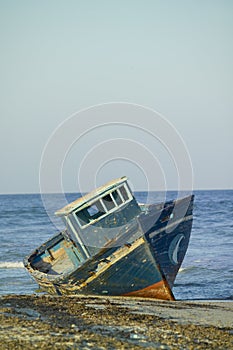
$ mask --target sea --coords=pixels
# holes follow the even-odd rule
[[[201,190],[194,192],[195,197],[193,226],[188,250],[173,287],[173,292],[177,300],[233,300],[233,190]],[[37,284],[32,279],[23,266],[23,258],[58,231],[58,225],[51,218],[53,214],[46,211],[40,194],[12,194],[8,195],[0,195],[0,295],[17,294],[28,294],[39,293]],[[135,192],[135,196],[139,202],[153,202],[158,203],[160,197],[157,192]],[[63,206],[60,202],[60,196],[52,193],[49,199],[52,204],[50,208],[55,211]],[[176,199],[177,193],[169,190],[166,195],[166,199]],[[67,201],[71,201],[77,198],[79,194],[66,194]]]

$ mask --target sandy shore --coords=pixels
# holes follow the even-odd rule
[[[78,296],[72,297],[56,297],[45,295],[39,295],[22,296],[13,295],[0,297],[0,349],[121,349],[233,349],[233,302],[186,302],[182,301],[168,302],[146,299],[115,297]]]

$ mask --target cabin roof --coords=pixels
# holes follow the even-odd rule
[[[68,214],[77,209],[85,205],[86,206],[88,202],[92,201],[93,199],[97,198],[102,194],[114,188],[127,181],[127,177],[123,175],[123,177],[112,180],[108,182],[104,185],[98,188],[70,203],[64,207],[59,210],[55,212],[55,215],[60,216],[68,215]]]

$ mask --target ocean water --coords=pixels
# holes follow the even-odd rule
[[[193,227],[189,247],[181,268],[177,276],[173,290],[175,297],[182,300],[233,300],[233,190],[215,190],[211,191],[194,191],[195,197],[194,216]],[[38,287],[23,267],[22,259],[38,246],[58,231],[57,227],[51,222],[45,210],[39,193],[30,195],[0,195],[0,295],[13,294],[34,294]],[[139,202],[149,201],[154,202],[159,202],[159,195],[155,192],[136,192],[135,195]],[[56,210],[62,207],[59,195],[50,195],[51,210]],[[78,195],[72,194],[67,194],[68,202],[76,199]],[[176,192],[167,192],[167,199],[176,198]]]

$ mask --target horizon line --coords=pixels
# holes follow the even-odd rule
[[[205,191],[228,191],[233,190],[233,186],[232,188],[206,188],[188,189],[184,189],[180,190],[176,189],[158,190],[152,190],[148,191],[141,189],[132,191],[135,193],[136,192],[186,192]],[[2,195],[50,195],[67,194],[82,194],[80,193],[82,192],[74,191],[67,191],[65,192],[12,192],[0,193],[0,197]],[[88,193],[92,191],[90,191],[83,191],[82,193]]]

